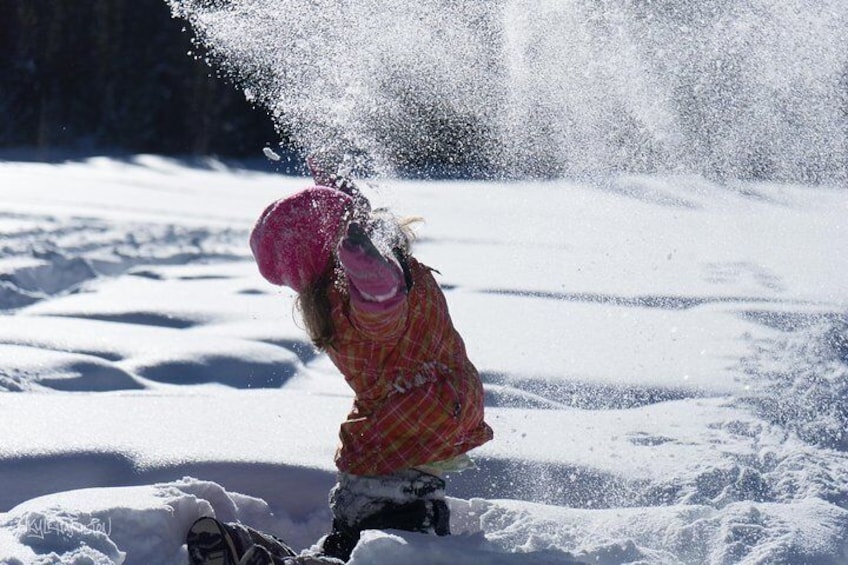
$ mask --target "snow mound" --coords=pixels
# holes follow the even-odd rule
[[[491,551],[528,553],[573,548],[573,557],[581,562],[608,565],[632,564],[725,563],[743,564],[770,563],[843,563],[847,554],[848,511],[810,498],[799,505],[741,502],[717,509],[699,505],[677,505],[618,509],[614,514],[602,511],[537,506],[507,501],[470,501],[472,511],[478,515]]]
[[[270,531],[278,531],[281,521],[271,513],[264,501],[236,493],[228,492],[216,483],[185,478],[174,482],[135,487],[85,489],[60,493],[30,500],[0,515],[0,549],[6,544],[13,550],[0,556],[3,563],[17,564],[61,563],[65,565],[100,564],[148,565],[152,563],[182,565],[188,561],[183,539],[188,528],[200,516],[214,516],[225,521],[242,521]]]
[[[366,531],[350,560],[351,565],[394,563],[430,565],[484,562],[491,565],[596,563],[600,565],[698,563],[843,563],[848,553],[848,511],[810,497],[799,504],[737,502],[720,509],[699,505],[678,505],[620,509],[615,512],[537,505],[527,502],[448,499],[453,513],[454,536],[446,538],[396,531]],[[100,564],[185,564],[187,557],[183,539],[189,525],[200,516],[213,516],[224,521],[238,521],[288,539],[305,537],[315,530],[314,519],[294,520],[289,515],[274,515],[263,500],[224,490],[218,483],[186,478],[176,481],[145,486],[86,489],[55,494],[29,500],[0,516],[0,557],[9,565],[60,563],[64,565]]]
[[[195,228],[171,224],[119,224],[113,221],[90,218],[39,216],[18,214],[13,217],[30,221],[41,220],[41,225],[30,229],[13,229],[4,234],[3,256],[0,260],[0,310],[16,309],[47,298],[77,291],[87,282],[102,276],[114,276],[139,265],[158,264],[184,264],[198,261],[245,258],[244,241],[247,232],[228,229]],[[0,223],[5,218],[10,214],[0,214]]]
[[[0,391],[10,391],[15,392],[49,390],[102,392],[103,391],[137,389],[144,388],[134,376],[104,359],[89,355],[47,350],[35,347],[0,344],[0,358],[7,360],[0,368]]]
[[[377,563],[403,563],[407,565],[455,565],[459,563],[485,563],[489,565],[507,565],[519,563],[523,565],[566,565],[583,563],[574,559],[563,551],[547,550],[515,553],[494,551],[488,547],[483,535],[461,535],[442,538],[405,532],[366,531],[347,564],[352,565],[367,565]]]
[[[754,353],[740,362],[750,377],[751,389],[746,398],[767,419],[785,426],[809,443],[848,452],[848,313],[795,315],[773,312],[748,312],[749,316],[755,317],[784,330],[783,334],[776,338],[756,341]]]
[[[26,390],[35,379],[42,386],[59,390],[108,390],[136,388],[150,386],[144,380],[175,384],[219,383],[237,388],[258,388],[279,387],[292,377],[302,365],[296,353],[283,347],[251,340],[223,337],[139,323],[45,316],[0,316],[0,339],[9,355],[0,371],[0,386],[8,390]],[[37,369],[40,363],[47,363],[45,372]],[[74,356],[68,350],[80,353]]]

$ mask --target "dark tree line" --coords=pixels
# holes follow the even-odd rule
[[[0,148],[27,148],[44,155],[63,151],[84,152],[149,152],[167,154],[215,154],[225,156],[258,156],[263,145],[280,141],[266,112],[251,107],[241,92],[219,76],[202,60],[186,54],[197,50],[183,21],[172,19],[167,5],[161,0],[0,0]]]

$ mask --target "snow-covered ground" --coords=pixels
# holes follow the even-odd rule
[[[369,193],[374,203],[425,217],[416,254],[440,271],[453,316],[487,385],[487,417],[497,437],[474,454],[479,468],[449,479],[454,534],[449,540],[398,532],[368,532],[354,553],[352,564],[561,563],[847,563],[848,544],[848,190],[758,183],[713,183],[698,177],[619,177],[583,183],[383,182]],[[184,564],[183,532],[196,517],[206,514],[263,528],[305,548],[326,531],[337,427],[352,397],[325,357],[314,353],[293,316],[293,294],[265,283],[250,260],[246,234],[265,205],[308,184],[302,178],[143,156],[122,160],[100,158],[62,165],[0,162],[0,378],[0,463],[0,564]]]

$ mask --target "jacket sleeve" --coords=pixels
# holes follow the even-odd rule
[[[352,320],[358,329],[372,339],[393,339],[403,328],[406,316],[406,287],[403,271],[395,261],[370,251],[344,238],[339,246],[338,253],[339,260],[348,280]]]

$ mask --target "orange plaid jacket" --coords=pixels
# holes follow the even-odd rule
[[[410,258],[409,267],[413,284],[404,300],[393,301],[386,309],[368,309],[348,297],[348,293],[331,285],[330,296],[335,333],[334,345],[326,351],[355,393],[354,407],[340,429],[340,442],[335,461],[341,471],[358,475],[379,475],[452,458],[493,439],[492,429],[484,422],[483,389],[477,370],[467,357],[464,342],[452,324],[445,298],[429,268]]]

